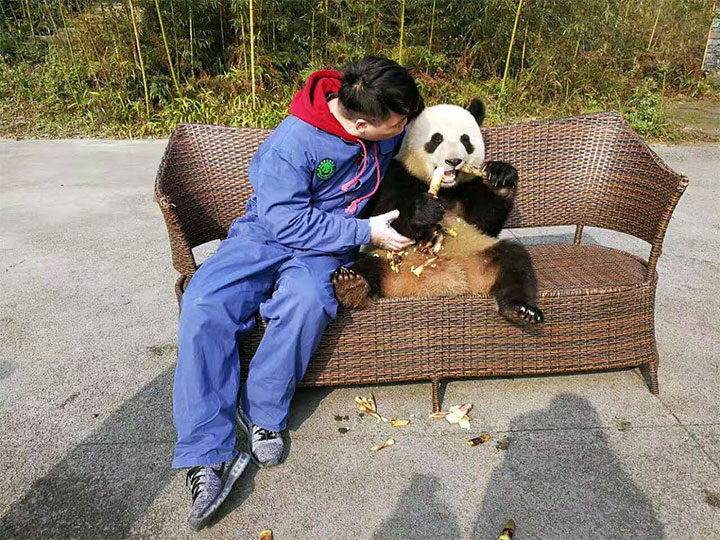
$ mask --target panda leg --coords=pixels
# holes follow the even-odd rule
[[[379,274],[380,270],[378,258],[361,254],[352,268],[340,267],[334,273],[331,279],[338,302],[342,305],[349,308],[362,309],[369,307],[373,298],[379,296]]]
[[[541,310],[536,307],[537,286],[536,279],[529,254],[523,245],[509,240],[501,240],[493,245],[486,253],[499,270],[497,279],[490,291],[496,299],[500,313],[511,322],[523,324],[535,324],[544,322],[544,316]]]

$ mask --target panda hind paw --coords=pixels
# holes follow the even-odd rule
[[[511,322],[521,324],[528,324],[532,325],[539,324],[544,322],[544,315],[542,311],[536,307],[526,303],[518,302],[511,302],[500,309],[500,313]]]
[[[334,287],[336,297],[339,303],[346,307],[360,309],[368,307],[370,303],[370,286],[365,277],[351,269],[344,267],[339,267],[333,274],[331,280]]]

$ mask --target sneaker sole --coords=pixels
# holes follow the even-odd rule
[[[252,450],[251,441],[252,443],[252,437],[249,424],[248,424],[243,416],[236,407],[236,421],[240,426],[243,431],[246,435],[247,441],[247,446],[246,450],[250,456],[251,461],[260,468],[266,468],[272,466],[264,464],[257,458]]]
[[[247,466],[252,457],[245,453],[240,453],[233,464],[226,478],[222,489],[215,499],[208,507],[204,515],[199,518],[188,518],[188,523],[193,530],[198,530],[206,524],[229,494],[235,482],[241,475]]]

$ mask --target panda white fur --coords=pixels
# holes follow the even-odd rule
[[[368,215],[380,215],[397,208],[401,215],[391,224],[399,233],[416,240],[416,246],[404,251],[395,270],[391,268],[385,250],[377,249],[361,254],[352,269],[341,267],[333,276],[336,295],[341,304],[355,308],[367,307],[374,297],[451,297],[466,294],[491,294],[495,297],[500,313],[512,322],[533,324],[543,321],[543,314],[535,305],[537,288],[535,276],[527,249],[517,242],[497,239],[513,206],[517,182],[517,172],[510,164],[496,161],[485,163],[485,145],[480,129],[484,116],[484,104],[475,98],[467,109],[445,104],[425,108],[408,126],[404,140],[369,208]],[[417,276],[410,270],[428,261],[427,248],[423,254],[420,249],[442,228],[458,234],[454,237],[446,235],[437,257]],[[434,172],[439,166],[446,169],[437,199],[427,193]],[[466,164],[486,167],[486,180],[458,170]]]

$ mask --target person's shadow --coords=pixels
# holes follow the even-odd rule
[[[0,520],[0,539],[49,538],[96,539],[127,538],[131,534],[133,526],[147,513],[157,496],[167,488],[174,475],[186,475],[184,470],[172,470],[171,464],[176,434],[172,419],[172,391],[175,366],[171,365],[167,370],[151,381],[135,395],[101,421],[89,436],[75,447],[43,477],[34,482],[23,497],[14,502]],[[234,485],[231,494],[208,524],[211,527],[243,503],[254,490],[254,479],[257,469],[252,463]],[[331,389],[319,388],[303,392],[303,399],[292,408],[290,430],[298,429]],[[179,523],[184,523],[192,501],[188,490],[184,492],[177,497],[184,502],[177,509]],[[247,448],[243,439],[238,439],[237,448],[244,452]],[[175,355],[176,348],[171,346],[161,353]],[[160,537],[163,533],[158,530],[155,536]],[[22,475],[22,470],[11,473]],[[5,471],[6,480],[10,471]]]
[[[473,539],[495,539],[510,518],[517,524],[515,540],[563,538],[604,539],[618,538],[659,539],[664,537],[664,527],[655,514],[651,502],[624,469],[623,464],[614,454],[602,429],[559,431],[550,429],[509,434],[510,443],[502,463],[493,470],[474,529]],[[559,426],[570,415],[583,419],[588,426],[601,426],[600,419],[590,402],[574,394],[564,393],[554,398],[548,408],[517,416],[511,423],[511,431],[526,430],[531,426]]]
[[[450,508],[435,493],[441,483],[435,476],[415,474],[412,479],[410,484],[405,490],[392,516],[382,523],[372,536],[373,540],[400,540],[461,539],[461,530],[457,519]]]

